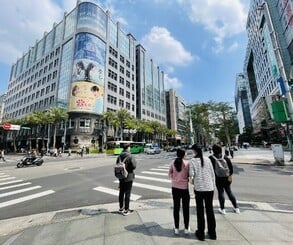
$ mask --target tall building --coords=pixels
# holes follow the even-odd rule
[[[166,104],[165,100],[164,79],[164,74],[159,67],[154,64],[153,60],[148,58],[146,51],[143,46],[139,44],[136,48],[136,75],[137,83],[136,81],[137,89],[136,87],[137,95],[137,118],[144,120],[157,121],[166,126]]]
[[[248,127],[252,127],[252,122],[250,112],[249,102],[248,98],[247,87],[248,87],[247,80],[244,75],[245,74],[239,73],[241,74],[237,74],[236,78],[235,95],[235,105],[239,130],[240,134],[244,133],[244,129]]]
[[[163,92],[163,73],[151,61],[141,57],[139,61],[140,67],[136,69],[136,38],[131,34],[127,34],[121,29],[120,24],[115,22],[111,19],[109,11],[105,11],[91,1],[77,1],[76,7],[69,13],[65,13],[62,21],[54,24],[52,30],[45,32],[42,39],[37,41],[27,52],[12,65],[7,94],[7,98],[4,113],[4,118],[21,118],[35,111],[44,111],[51,107],[65,108],[69,113],[65,141],[67,145],[76,146],[77,144],[86,145],[97,139],[100,143],[106,140],[103,133],[99,127],[103,111],[114,111],[124,108],[132,115],[143,119],[158,120],[165,124],[165,108]],[[58,131],[57,144],[61,144],[64,129]],[[139,77],[136,82],[136,71],[138,69]],[[139,68],[146,70],[140,73]],[[143,84],[136,85],[137,81]],[[139,89],[137,99],[137,86]]]
[[[174,89],[170,89],[169,91],[166,91],[166,96],[167,114],[166,112],[167,118],[167,127],[170,129],[177,131],[177,136],[176,134],[175,139],[171,139],[168,141],[173,140],[172,144],[180,145],[178,144],[189,142],[189,137],[187,140],[185,137],[186,129],[186,125],[190,126],[188,121],[187,123],[186,108],[186,103],[182,97],[176,93]]]
[[[271,105],[266,101],[271,101],[267,98],[273,95],[281,95],[281,91],[279,83],[280,73],[283,65],[287,76],[288,76],[290,69],[290,58],[288,50],[288,45],[291,41],[285,42],[284,29],[289,24],[283,24],[286,22],[284,18],[284,7],[291,3],[291,1],[267,0],[268,1],[256,0],[252,0],[251,3],[247,21],[248,45],[244,67],[244,72],[249,84],[248,96],[254,133],[260,132],[262,125],[268,125],[272,120],[271,116],[269,112]],[[280,52],[281,63],[278,57],[279,56],[277,52]],[[275,35],[277,44],[275,42],[274,37]],[[287,79],[285,76],[283,79]]]

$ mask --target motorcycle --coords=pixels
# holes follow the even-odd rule
[[[33,165],[40,166],[42,165],[44,161],[41,156],[35,157],[36,156],[27,155],[23,157],[20,161],[20,162],[17,163],[17,168],[21,168],[25,166]]]

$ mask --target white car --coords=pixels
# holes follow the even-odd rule
[[[144,152],[147,154],[156,154],[156,149],[152,147],[147,147],[149,148],[145,148]]]

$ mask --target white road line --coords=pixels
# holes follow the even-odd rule
[[[0,177],[0,181],[2,178],[8,177],[11,175],[1,175]]]
[[[169,169],[169,166],[159,166],[156,168],[165,169]]]
[[[162,169],[156,168],[152,168],[149,170],[156,171],[161,171],[166,172],[168,170],[166,169]]]
[[[13,200],[0,203],[0,208],[1,208],[13,205],[26,201],[30,200],[44,196],[54,193],[56,192],[52,190],[47,190],[49,191],[46,191],[34,194],[19,198]]]
[[[171,188],[158,187],[158,186],[143,184],[135,182],[133,182],[133,186],[147,189],[154,190],[167,193],[171,193]]]
[[[107,188],[105,187],[99,186],[95,188],[92,188],[97,191],[103,192],[111,195],[118,196],[119,196],[119,191],[118,191],[114,189]],[[141,198],[141,196],[139,195],[133,194],[131,193],[130,199],[133,201],[135,201]]]
[[[168,173],[160,173],[147,171],[143,171],[140,173],[148,174],[159,175],[164,176],[168,176]]]
[[[15,181],[4,182],[0,183],[0,187],[2,185],[5,185],[15,183],[21,182],[24,180],[13,180]]]
[[[22,186],[29,185],[31,184],[31,182],[27,182],[25,183],[14,185],[4,187],[0,187],[0,190],[2,190],[14,188]]]
[[[16,177],[10,177],[6,178],[0,179],[0,181],[14,179],[16,179]]]
[[[139,175],[135,175],[135,178],[148,180],[159,181],[157,182],[171,183],[171,181],[167,179],[162,179],[151,177],[143,176]]]
[[[7,174],[2,172],[1,171],[0,176],[5,175]]]
[[[42,187],[40,186],[35,186],[31,187],[23,189],[18,190],[5,193],[1,194],[0,193],[0,198],[13,195],[16,194],[17,194],[29,191],[36,189],[38,189]]]

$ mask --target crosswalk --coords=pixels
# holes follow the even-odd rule
[[[38,191],[42,189],[42,186],[38,185],[34,185],[30,182],[25,181],[9,175],[4,172],[0,171],[0,209],[6,207],[18,204],[27,201],[39,198],[55,193],[55,191],[51,190],[45,190],[40,192]]]
[[[148,191],[160,193],[163,195],[171,195],[171,181],[168,176],[169,163],[164,165],[156,166],[156,168],[150,168],[149,170],[145,170],[135,174],[135,179],[133,183],[133,187],[131,195],[131,200],[137,200],[143,198],[144,194]],[[120,191],[116,189],[118,188],[113,188],[104,186],[98,186],[93,188],[93,190],[117,197],[118,197]],[[119,180],[113,178],[113,183],[118,184]]]

